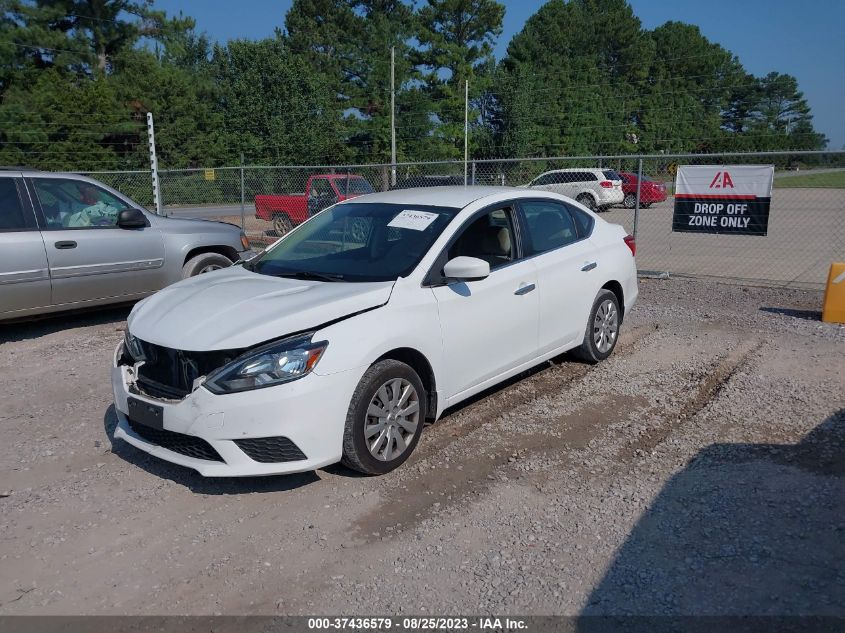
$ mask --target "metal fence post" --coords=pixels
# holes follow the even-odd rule
[[[641,186],[642,180],[643,162],[642,158],[639,158],[638,163],[638,173],[636,195],[636,200],[634,213],[633,230],[633,237],[636,238],[637,234],[639,216],[640,206]]]
[[[163,210],[162,205],[162,201],[158,171],[154,131],[153,113],[148,111],[147,116],[148,135],[150,159],[150,166],[153,190],[153,200],[156,214],[161,215]]]
[[[246,231],[245,222],[245,199],[244,176],[244,155],[241,151],[240,158],[240,200],[241,222],[242,231]]]
[[[476,181],[476,162],[474,161],[472,162],[471,179],[471,184],[473,185],[477,184]]]

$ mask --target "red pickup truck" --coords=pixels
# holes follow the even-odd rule
[[[360,175],[334,174],[315,174],[308,178],[305,193],[281,195],[255,195],[255,218],[271,221],[276,235],[282,235],[318,212],[338,202],[373,192],[374,190],[368,181]]]

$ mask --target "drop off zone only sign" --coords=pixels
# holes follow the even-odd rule
[[[773,181],[774,165],[735,165],[731,166],[678,166],[675,187],[675,198],[672,230],[676,232],[689,232],[719,234],[732,234],[766,236]]]

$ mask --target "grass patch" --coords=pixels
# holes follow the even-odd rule
[[[779,188],[845,188],[845,170],[820,173],[809,173],[783,176],[779,176],[774,179],[774,187]]]

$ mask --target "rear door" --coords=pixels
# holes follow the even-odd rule
[[[21,174],[14,172],[0,172],[0,316],[8,318],[18,311],[49,306],[51,301],[51,290],[47,257],[41,233],[38,229],[32,207],[25,190]]]
[[[165,283],[163,272],[164,244],[160,231],[150,226],[137,229],[122,229],[117,226],[117,214],[127,204],[106,190],[87,181],[60,177],[37,177],[27,180],[38,206],[52,282],[52,303],[58,305],[110,298],[130,297],[149,293],[161,288]]]
[[[596,270],[600,265],[595,256],[595,250],[588,238],[594,221],[590,215],[576,208],[555,200],[536,199],[519,201],[526,228],[526,253],[531,257],[537,271],[539,304],[538,350],[540,355],[580,340],[584,335],[593,301],[598,290],[598,275]]]

